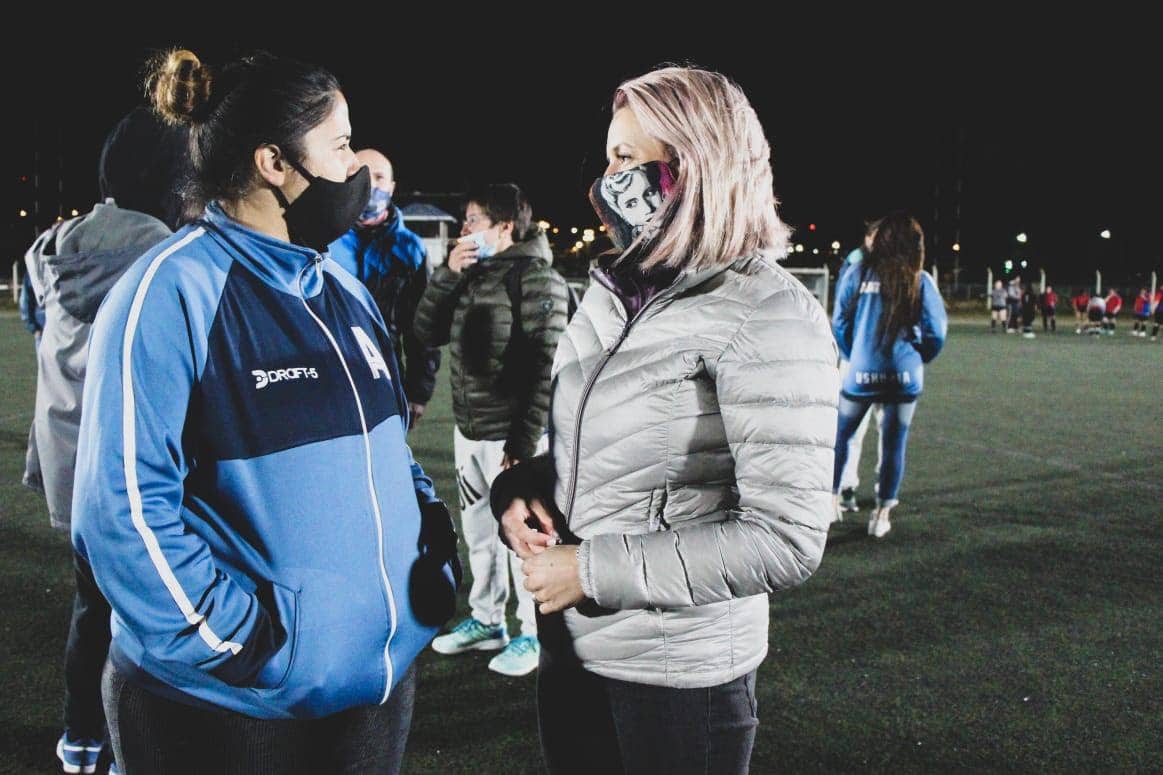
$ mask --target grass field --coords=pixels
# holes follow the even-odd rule
[[[954,323],[946,350],[930,368],[910,439],[907,471],[891,534],[879,541],[865,535],[866,511],[833,528],[821,569],[803,587],[771,598],[770,654],[759,672],[760,726],[753,758],[753,772],[1092,772],[1163,771],[1163,433],[1159,432],[1163,344],[1129,337],[1089,338],[1066,332],[1033,340],[989,334],[982,318]],[[32,343],[13,312],[3,311],[0,322],[0,772],[56,772],[52,749],[59,732],[62,656],[72,595],[67,538],[50,530],[41,501],[19,484],[35,382]],[[442,658],[429,651],[422,656],[418,702],[406,760],[407,772],[519,773],[540,771],[532,680],[503,678],[486,670],[487,654]],[[454,502],[451,416],[446,373],[442,373],[440,391],[412,439],[414,451],[449,502]],[[865,448],[862,495],[869,502],[875,449],[871,434]]]

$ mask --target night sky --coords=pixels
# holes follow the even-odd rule
[[[757,37],[740,34],[741,20],[721,31],[675,35],[618,23],[605,16],[576,20],[579,30],[565,33],[560,26],[519,30],[493,20],[486,5],[447,13],[463,28],[447,35],[431,20],[344,21],[344,35],[313,41],[305,33],[324,21],[304,18],[294,36],[272,33],[225,40],[221,33],[170,33],[111,41],[87,39],[38,51],[30,37],[3,49],[12,91],[0,221],[12,244],[31,241],[31,224],[16,217],[20,208],[32,209],[32,186],[19,178],[32,172],[34,149],[40,149],[41,221],[52,221],[58,208],[88,210],[96,197],[96,159],[103,137],[120,116],[139,101],[140,66],[152,50],[182,44],[213,65],[255,48],[324,64],[340,78],[350,105],[355,147],[378,146],[395,162],[400,201],[415,199],[409,192],[457,192],[473,181],[516,181],[527,189],[537,216],[559,225],[595,226],[584,192],[601,169],[610,95],[619,82],[667,61],[715,68],[736,80],[750,97],[769,136],[781,213],[809,248],[839,240],[847,250],[860,237],[863,219],[900,207],[916,213],[930,235],[930,260],[952,268],[951,242],[960,238],[964,281],[983,282],[985,266],[1023,255],[1065,282],[1083,281],[1101,267],[1111,282],[1129,282],[1163,265],[1163,249],[1153,233],[1161,165],[1156,128],[1145,119],[1161,96],[1159,64],[1137,40],[1134,20],[1051,19],[1007,32],[1009,20],[916,18],[929,32],[861,19],[803,21]],[[1020,249],[1013,237],[1024,230],[1031,241]],[[1105,227],[1115,236],[1108,242],[1097,236]]]

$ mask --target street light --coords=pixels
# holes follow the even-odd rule
[[[1109,229],[1105,229],[1100,232],[1099,236],[1104,239],[1108,240],[1111,239],[1111,233]]]
[[[952,246],[952,251],[955,252],[960,252],[960,244],[955,242]]]
[[[1022,243],[1027,243],[1028,237],[1026,233],[1022,232],[1017,235],[1016,238],[1017,242]]]

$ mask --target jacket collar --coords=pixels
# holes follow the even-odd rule
[[[232,256],[267,284],[286,293],[312,298],[322,290],[321,254],[313,249],[287,242],[251,229],[228,216],[217,202],[210,202],[199,219],[218,240],[231,252]],[[306,271],[316,264],[316,271]]]

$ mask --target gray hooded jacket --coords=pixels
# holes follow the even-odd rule
[[[74,471],[90,330],[99,305],[111,287],[134,260],[172,233],[162,221],[140,212],[120,208],[110,199],[82,216],[59,223],[39,236],[24,256],[36,296],[45,311],[45,326],[38,349],[38,374],[35,417],[24,483],[45,494],[52,526],[63,529],[69,528]]]

